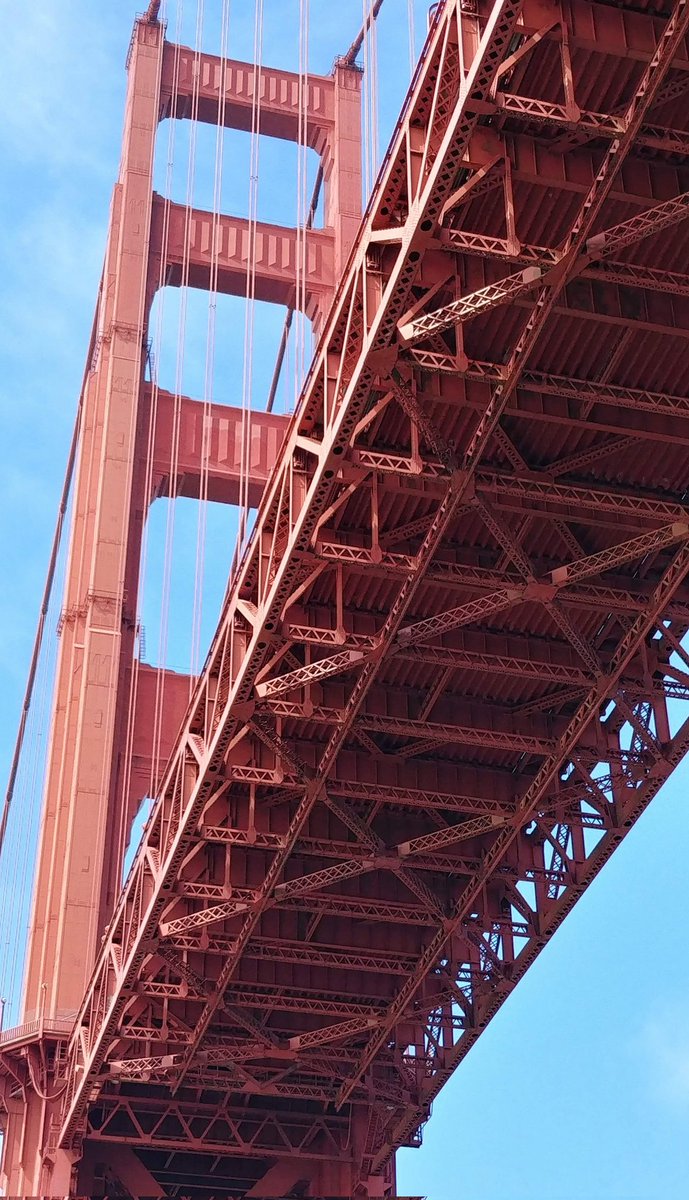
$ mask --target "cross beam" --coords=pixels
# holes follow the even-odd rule
[[[586,244],[602,206],[642,125],[645,116],[660,88],[677,49],[682,43],[689,25],[689,0],[679,0],[661,35],[653,57],[640,79],[623,120],[622,128],[604,156],[596,178],[575,219],[565,243],[563,261],[571,272],[575,269],[578,255]],[[596,715],[602,699],[614,693],[620,674],[631,661],[668,600],[689,572],[689,546],[685,543],[675,556],[654,593],[648,612],[639,615],[620,643],[605,676],[587,695],[559,740],[557,748],[542,764],[533,783],[520,802],[520,821],[529,818],[583,732]],[[383,1024],[370,1039],[357,1066],[338,1095],[339,1106],[345,1102],[442,951],[452,931],[464,918],[494,866],[518,834],[518,825],[499,835],[486,856],[486,863],[463,892],[455,906],[452,920],[446,923],[420,958],[416,972],[400,991]],[[565,265],[555,284],[543,289],[511,355],[505,380],[496,387],[489,410],[483,420],[483,427],[497,420],[518,383],[530,352],[541,333],[548,315],[568,277],[568,269]]]

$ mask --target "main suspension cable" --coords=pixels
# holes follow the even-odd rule
[[[341,61],[344,66],[353,66],[362,47],[365,38],[371,25],[376,19],[382,7],[383,0],[374,0],[373,4],[364,17],[361,28],[359,32]]]
[[[99,299],[93,321],[86,361],[65,472],[44,587],[25,690],[20,719],[0,821],[0,853],[2,848],[17,777],[43,641],[46,620],[50,604],[66,514],[68,509],[81,431],[85,390],[97,341],[97,326],[103,282],[101,277]]]
[[[266,407],[267,412],[272,412],[276,396],[280,376],[295,311],[294,306],[290,306],[287,311],[270,386]],[[311,230],[314,221],[324,177],[324,170],[321,162],[318,168],[306,221],[306,231]]]

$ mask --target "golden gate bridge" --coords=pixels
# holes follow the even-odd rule
[[[364,4],[361,32],[327,75],[308,68],[308,4],[300,5],[298,70],[263,62],[264,6],[256,0],[253,59],[233,59],[227,4],[215,50],[183,44],[157,2],[135,21],[130,49],[122,156],[53,557],[2,823],[3,859],[22,831],[14,794],[68,500],[72,506],[21,1011],[0,1033],[1,1182],[8,1195],[395,1196],[395,1151],[418,1144],[433,1100],[574,904],[686,753],[688,742],[689,516],[685,482],[687,297],[689,5],[451,1],[435,5],[389,145],[378,170],[376,21],[381,2]],[[198,500],[189,670],[167,665],[173,531],[166,529],[157,666],[147,661],[142,622],[149,507]],[[208,206],[162,191],[155,150],[164,124],[186,130],[190,181],[198,129],[216,130]],[[206,511],[214,502],[238,512],[236,543],[217,628],[202,658]],[[281,224],[257,216],[262,138],[296,145],[296,222]],[[215,396],[220,296],[243,305],[243,350],[231,405]],[[247,214],[235,217],[223,207],[223,136],[236,130],[249,148]],[[183,390],[186,309],[194,292],[208,298],[199,394]],[[260,304],[285,314],[273,375],[265,373]],[[177,342],[165,350],[163,295],[177,296]],[[167,353],[172,386],[159,382]]]

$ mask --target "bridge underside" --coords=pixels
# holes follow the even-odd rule
[[[689,76],[685,3],[666,14],[576,0],[567,6],[527,0],[468,13],[447,2],[432,28],[425,63],[293,423],[257,420],[253,495],[260,504],[255,536],[236,577],[210,656],[159,783],[160,801],[111,924],[64,1060],[68,1086],[54,1153],[82,1154],[81,1187],[97,1187],[109,1171],[131,1190],[143,1180],[160,1195],[230,1196],[390,1194],[397,1147],[418,1144],[431,1102],[577,900],[689,748],[689,503],[687,499],[689,295]],[[209,495],[233,503],[238,475],[212,438]],[[157,493],[195,494],[192,454],[174,483],[156,470]],[[473,60],[472,94],[458,117],[458,88]],[[27,1067],[17,1051],[8,1096],[18,1094]],[[213,428],[236,429],[239,415],[217,410]]]

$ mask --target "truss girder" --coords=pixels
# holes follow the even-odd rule
[[[542,282],[543,272],[535,265],[506,278],[495,284],[491,284],[476,292],[460,298],[441,308],[422,315],[399,327],[400,338],[404,344],[412,344],[452,326],[477,316],[490,309],[507,303],[531,292]]]
[[[689,571],[689,547],[683,546],[673,559],[656,591],[654,602],[647,613],[640,615],[619,643],[606,677],[602,678],[578,707],[566,730],[559,739],[557,748],[543,763],[526,793],[521,797],[518,805],[519,821],[530,820],[563,763],[574,750],[583,729],[592,721],[603,700],[614,696],[620,672],[638,651],[641,641],[655,625],[666,599]],[[487,855],[485,863],[463,892],[455,906],[452,918],[437,933],[433,943],[425,950],[415,972],[400,991],[384,1022],[367,1047],[357,1068],[340,1094],[339,1103],[344,1102],[400,1014],[414,996],[431,965],[442,951],[452,932],[467,916],[481,889],[493,873],[502,856],[518,835],[514,826],[500,833]]]
[[[282,1118],[270,1111],[251,1113],[239,1107],[233,1109],[223,1102],[207,1105],[192,1101],[137,1101],[119,1096],[105,1098],[90,1112],[87,1136],[96,1141],[124,1142],[142,1147],[157,1147],[188,1152],[213,1150],[217,1152],[253,1157],[265,1157],[268,1149],[289,1157],[316,1158],[343,1157],[347,1123],[336,1122],[317,1116],[294,1115]]]
[[[643,73],[621,124],[615,130],[614,139],[603,160],[596,179],[573,223],[564,245],[564,255],[574,267],[578,251],[585,245],[612,185],[656,95],[689,23],[689,4],[682,2],[676,6],[662,34],[652,60]],[[544,761],[531,785],[520,801],[520,813],[528,820],[583,730],[593,719],[602,697],[614,694],[619,674],[637,653],[642,640],[654,625],[667,600],[683,580],[689,568],[689,549],[685,544],[675,556],[658,585],[649,612],[639,616],[620,641],[606,674],[578,707],[555,752]],[[446,923],[421,957],[418,970],[399,992],[386,1020],[370,1039],[358,1066],[340,1093],[339,1103],[345,1102],[406,1006],[416,993],[424,977],[447,942],[453,926]],[[556,287],[541,290],[536,304],[513,350],[505,380],[493,392],[495,420],[504,407],[505,398],[517,385],[528,354],[542,330],[545,318],[567,278],[566,269],[561,272]],[[517,830],[511,829],[499,835],[487,855],[486,865],[465,890],[454,910],[454,921],[457,925],[464,919],[503,851],[516,838]]]
[[[523,120],[525,124],[567,133],[575,127],[593,138],[601,138],[612,142],[625,132],[625,118],[591,111],[581,110],[575,123],[560,105],[503,92],[496,99],[495,111]],[[657,125],[639,123],[639,128],[635,132],[635,142],[639,149],[662,154],[677,154],[686,155],[689,147],[689,135],[684,131]]]
[[[559,483],[555,481],[484,469],[476,472],[474,485],[477,492],[497,496],[501,503],[509,502],[510,498],[517,497],[531,504],[559,504],[572,510],[581,509],[621,515],[675,518],[681,519],[689,511],[682,500],[644,495],[640,488],[635,491],[598,487],[591,485]],[[419,486],[425,495],[433,495],[441,489],[441,471],[439,461],[422,456],[416,460],[404,455],[393,456],[369,451],[360,451],[357,457],[360,464],[383,475],[396,475],[413,481],[419,479],[419,466],[423,473]],[[365,561],[367,556],[364,548],[349,546],[349,557],[354,558],[358,552]],[[332,555],[331,544],[324,539],[318,543],[319,552]]]
[[[685,720],[667,749],[667,757],[650,772],[647,780],[630,794],[626,802],[621,804],[617,826],[608,830],[588,857],[577,866],[577,884],[570,883],[564,891],[558,889],[557,897],[549,895],[537,932],[510,965],[510,974],[500,991],[493,990],[483,998],[480,1011],[443,1061],[437,1063],[437,1070],[430,1072],[422,1087],[424,1100],[415,1113],[407,1113],[399,1120],[392,1119],[375,1165],[380,1167],[395,1146],[407,1144],[414,1131],[427,1119],[428,1106],[451,1075],[502,1003],[566,916],[590,882],[615,850],[628,828],[656,794],[689,747],[689,721]]]

